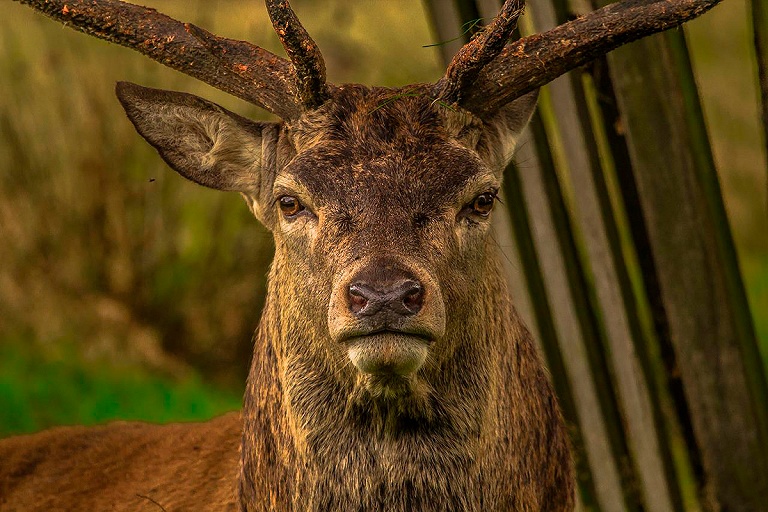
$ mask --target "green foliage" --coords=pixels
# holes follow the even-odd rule
[[[241,401],[239,394],[211,389],[194,376],[177,379],[162,376],[133,365],[117,364],[106,361],[83,361],[70,343],[58,356],[44,357],[19,343],[0,345],[0,437],[39,430],[55,425],[72,424],[92,425],[116,418],[157,422],[203,420],[240,407]]]
[[[755,323],[757,337],[762,343],[762,355],[766,368],[768,368],[768,255],[762,256],[758,254],[750,254],[743,258],[742,266],[749,293],[750,307]]]
[[[8,6],[12,13],[0,20],[0,158],[0,236],[14,242],[0,245],[0,339],[22,335],[45,354],[61,338],[81,340],[79,350],[128,359],[155,367],[165,364],[157,354],[163,351],[200,369],[206,377],[231,386],[243,382],[250,357],[250,336],[257,323],[264,296],[267,269],[272,253],[272,240],[236,195],[203,189],[176,176],[135,132],[113,95],[114,82],[127,79],[149,86],[190,91],[249,117],[265,119],[266,113],[116,45],[109,45],[65,28],[14,2]],[[321,44],[334,81],[356,81],[379,84],[417,82],[437,74],[436,55],[419,47],[431,39],[419,5],[383,4],[372,18],[363,6],[337,6],[298,1],[296,5]],[[280,54],[279,45],[263,6],[176,1],[155,2],[163,12],[228,36],[252,40]],[[419,20],[391,31],[402,16]],[[385,65],[359,65],[385,57]],[[406,46],[419,49],[404,56]]]

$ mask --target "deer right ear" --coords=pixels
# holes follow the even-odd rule
[[[190,94],[147,88],[128,82],[117,82],[116,93],[129,118],[139,133],[158,151],[160,155],[174,170],[191,181],[213,189],[241,192],[258,219],[266,224],[260,201],[261,194],[271,189],[271,184],[265,183],[273,173],[264,163],[273,161],[280,129],[278,124],[254,122],[233,113],[211,102]]]
[[[522,132],[530,120],[536,106],[538,95],[538,90],[534,90],[503,106],[497,111],[490,114],[486,113],[483,115],[484,127],[483,133],[477,148],[479,153],[497,169],[502,172],[511,159]]]

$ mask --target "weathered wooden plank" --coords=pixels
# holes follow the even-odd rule
[[[596,304],[605,333],[603,349],[611,367],[609,376],[616,387],[619,415],[631,459],[624,462],[625,489],[637,494],[628,498],[644,504],[649,510],[660,511],[673,510],[673,496],[669,483],[673,476],[665,459],[668,450],[662,450],[662,440],[656,427],[655,403],[649,391],[646,373],[640,359],[642,355],[636,348],[643,350],[641,333],[631,325],[630,315],[636,314],[631,308],[629,290],[622,289],[622,284],[629,284],[622,256],[598,157],[586,112],[578,112],[583,107],[583,93],[578,86],[579,76],[572,76],[569,81],[553,84],[553,108],[564,136],[564,150],[567,155],[575,209],[574,214],[587,256],[586,262],[597,299]]]
[[[680,509],[681,501],[667,438],[664,433],[659,402],[647,358],[645,339],[636,319],[638,315],[612,205],[605,180],[603,168],[611,163],[601,161],[592,122],[599,122],[599,117],[590,115],[581,72],[571,72],[568,79],[552,84],[552,104],[555,118],[563,136],[563,150],[567,159],[569,188],[572,194],[574,222],[581,239],[589,281],[594,287],[595,303],[604,331],[602,350],[609,365],[607,378],[615,385],[617,398],[617,422],[622,426],[628,451],[622,467],[628,499],[651,510],[658,511]],[[554,12],[534,11],[534,19],[545,28],[567,21],[570,14],[567,0],[552,0]]]
[[[740,277],[719,192],[719,186],[686,54],[681,32],[650,38],[618,50],[607,57],[623,116],[622,125],[627,132],[639,199],[649,240],[661,303],[654,310],[663,314],[674,349],[675,362],[669,364],[680,371],[697,446],[701,451],[705,482],[701,500],[707,510],[759,510],[768,500],[768,430],[765,419],[766,385]]]
[[[436,49],[440,52],[441,58],[446,66],[450,63],[452,58],[465,43],[465,39],[461,37],[461,32],[460,28],[463,23],[455,6],[444,3],[437,0],[424,0],[425,8],[432,23],[433,28],[436,35],[436,39],[433,43]]]
[[[610,330],[611,325],[600,325],[590,286],[596,278],[604,280],[603,290],[615,290],[615,283],[607,283],[604,278],[615,279],[615,272],[606,274],[601,267],[599,274],[587,277],[585,265],[573,239],[574,222],[581,221],[583,231],[587,231],[587,253],[608,255],[604,234],[604,224],[599,212],[595,211],[594,218],[563,220],[559,230],[561,239],[566,230],[570,233],[571,242],[563,242],[564,255],[571,267],[570,283],[580,311],[580,321],[585,335],[583,339],[585,353],[606,426],[607,441],[618,468],[623,501],[630,510],[641,510],[644,504],[639,492],[641,488],[635,459],[632,455],[623,419],[627,417],[637,442],[657,439],[654,429],[647,430],[641,420],[644,411],[631,410],[629,415],[626,405],[619,402],[638,395],[629,391],[637,387],[623,384],[634,382],[633,374],[617,383],[616,372],[610,368],[609,358],[623,352],[609,349],[611,339],[629,341],[626,345],[632,346],[631,337],[626,331]],[[550,182],[550,194],[563,187],[563,181],[558,182],[556,176],[576,172],[582,174],[572,178],[570,190],[590,190],[591,181],[583,182],[589,173],[590,163],[584,135],[575,109],[572,79],[566,77],[556,80],[548,86],[551,93],[549,130],[557,130],[561,152],[560,173],[552,172],[547,178]],[[536,0],[529,2],[536,31],[546,30],[565,20],[557,20],[557,9],[564,10],[562,3],[555,0]],[[622,301],[603,296],[604,314],[602,320],[626,317]],[[668,494],[662,491],[667,487],[662,484],[662,490],[651,498],[653,504],[667,510]],[[659,463],[645,472],[657,479]],[[563,215],[567,215],[562,198],[551,196],[549,201],[562,202]],[[653,461],[658,450],[645,452]],[[600,261],[609,270],[613,268],[610,262]],[[648,433],[644,438],[638,432]],[[646,446],[647,450],[657,446]],[[598,481],[602,475],[596,474]]]
[[[569,429],[576,467],[577,479],[580,491],[579,505],[590,510],[598,509],[594,479],[589,464],[585,442],[580,427],[576,399],[569,380],[563,355],[560,350],[557,328],[555,324],[536,247],[520,174],[533,166],[542,167],[538,158],[542,155],[534,150],[523,150],[520,159],[525,158],[522,169],[513,163],[505,171],[503,194],[508,205],[513,234],[516,241],[517,256],[522,268],[525,281],[520,290],[527,290],[535,320],[539,335],[537,342],[545,357]],[[530,135],[526,133],[525,144],[530,140]],[[546,163],[544,168],[551,168]]]
[[[526,165],[521,169],[520,184],[531,222],[531,230],[549,307],[564,371],[574,398],[575,410],[586,455],[594,482],[596,502],[602,511],[630,511],[625,500],[620,468],[614,449],[615,427],[605,416],[605,382],[596,382],[593,359],[589,346],[594,344],[595,330],[589,319],[589,312],[579,285],[580,275],[569,223],[559,187],[548,151],[548,142],[540,120],[534,119],[534,136],[537,140],[535,145],[522,146],[518,152],[518,159]],[[539,160],[541,153],[547,160]]]
[[[605,59],[601,59],[588,68],[596,94],[592,108],[597,111],[596,116],[602,119],[603,131],[597,142],[603,146],[604,159],[610,160],[613,169],[604,176],[610,178],[611,198],[620,213],[615,217],[621,225],[620,231],[632,293],[624,299],[635,304],[627,308],[636,313],[628,317],[635,331],[643,331],[639,338],[645,346],[639,347],[637,353],[654,400],[654,412],[662,416],[655,419],[665,445],[661,455],[671,456],[674,473],[670,485],[678,484],[677,492],[682,500],[680,508],[684,510],[700,510],[696,486],[695,467],[700,466],[699,450],[695,444],[687,443],[693,437],[681,380],[675,367],[665,365],[664,351],[671,349],[663,310],[654,312],[652,308],[661,304],[656,271],[650,253],[650,245],[636,190],[631,160],[612,83],[609,76]]]

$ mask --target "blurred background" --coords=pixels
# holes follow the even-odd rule
[[[238,195],[203,189],[178,177],[134,131],[114,96],[114,82],[126,79],[147,86],[186,91],[203,96],[249,118],[268,119],[258,109],[132,52],[72,31],[16,3],[9,3],[0,24],[0,436],[69,423],[87,424],[118,418],[162,421],[205,418],[239,407],[251,350],[250,336],[258,322],[272,250],[270,234],[254,220]],[[733,0],[686,26],[724,195],[764,359],[768,350],[768,173],[759,124],[756,68],[752,68],[750,21],[744,0]],[[421,3],[386,0],[329,1],[293,0],[293,7],[324,53],[330,81],[388,85],[435,81],[442,73],[436,48],[423,46],[436,42]],[[218,0],[145,0],[140,2],[226,37],[247,40],[282,54],[261,3]]]

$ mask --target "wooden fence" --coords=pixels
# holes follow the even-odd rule
[[[721,510],[734,511],[768,510],[768,387],[739,270],[683,31],[678,29],[623,47],[594,64],[558,79],[542,90],[539,109],[513,163],[506,171],[503,199],[510,213],[497,224],[497,240],[506,251],[508,275],[519,309],[539,339],[572,433],[580,490],[580,507],[586,510],[623,511]],[[497,0],[426,1],[446,63],[469,35],[472,20],[492,18],[501,3]],[[578,12],[611,3],[607,0],[529,0],[521,32],[541,32],[564,22]],[[768,95],[765,67],[767,26],[764,0],[753,0],[755,34],[764,95]]]

